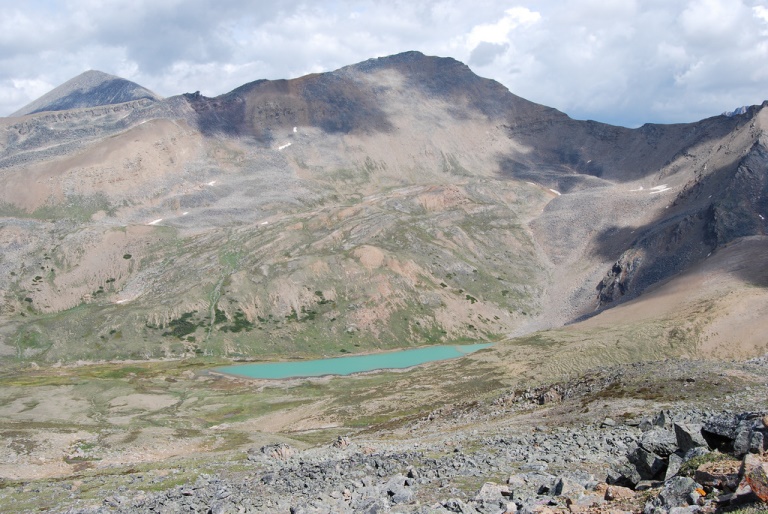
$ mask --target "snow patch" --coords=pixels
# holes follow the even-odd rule
[[[550,191],[558,196],[561,196],[561,193],[558,191],[553,189],[549,189],[549,191]]]
[[[278,147],[278,151],[280,151],[290,146],[291,146],[292,143],[288,142],[290,143],[287,143]]]
[[[130,302],[136,299],[141,295],[139,294],[126,298],[114,301],[111,303],[117,304],[121,304],[125,303]]]
[[[672,189],[666,184],[662,184],[664,185],[655,186],[651,188],[650,187],[649,194],[654,194],[663,192]],[[639,186],[638,188],[629,190],[631,192],[636,192],[645,191],[645,190],[643,186]]]
[[[656,186],[652,188],[649,194],[654,194],[661,193],[672,189],[666,184],[662,185]]]
[[[293,133],[297,133],[297,127],[293,127]]]
[[[154,220],[146,224],[149,225],[155,225],[163,220],[164,219],[161,218]]]
[[[265,221],[260,224],[262,225],[267,225],[268,223],[268,221]]]
[[[211,181],[208,183],[207,184],[208,186],[212,186],[217,182],[214,180],[212,181]]]

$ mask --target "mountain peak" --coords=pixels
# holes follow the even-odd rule
[[[131,81],[96,70],[87,70],[52,90],[41,97],[13,113],[9,116],[16,117],[46,111],[57,111],[122,103],[143,98],[154,100],[158,100],[162,98],[151,91]]]

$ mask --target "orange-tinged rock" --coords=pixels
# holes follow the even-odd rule
[[[762,463],[759,465],[753,466],[745,471],[745,479],[754,494],[760,498],[764,502],[768,502],[768,464]]]
[[[631,489],[625,487],[612,485],[608,487],[605,493],[604,500],[611,501],[635,497],[636,492]]]

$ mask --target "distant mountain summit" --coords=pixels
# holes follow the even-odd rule
[[[162,98],[151,91],[131,81],[95,70],[89,70],[73,78],[17,111],[11,114],[11,118],[46,111],[58,111],[81,108],[117,104],[140,99],[162,100]]]

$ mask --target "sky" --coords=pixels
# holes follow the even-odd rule
[[[163,96],[199,91],[208,97],[222,94],[252,80],[288,78],[328,71],[368,59],[410,50],[459,59],[481,76],[497,80],[518,96],[561,110],[572,117],[632,127],[648,122],[671,123],[694,121],[745,105],[759,104],[768,98],[768,0],[521,0],[517,1],[457,0],[278,0],[0,0],[0,117],[9,114],[83,71],[95,69],[134,81]]]

